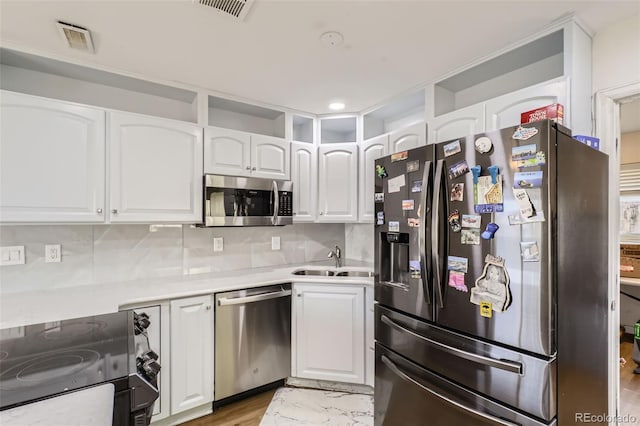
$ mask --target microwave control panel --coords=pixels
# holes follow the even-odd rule
[[[278,216],[292,216],[292,192],[288,191],[279,191],[279,203]]]

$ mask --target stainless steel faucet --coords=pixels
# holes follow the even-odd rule
[[[340,246],[336,245],[334,250],[330,251],[327,256],[329,258],[335,258],[336,265],[336,269],[337,268],[341,267],[341,251]]]

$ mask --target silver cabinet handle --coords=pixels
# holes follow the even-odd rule
[[[465,351],[439,342],[426,337],[404,327],[390,319],[386,315],[382,315],[380,321],[401,332],[409,334],[435,346],[448,353],[451,355],[461,358],[484,365],[501,369],[513,373],[522,374],[523,367],[521,363],[506,360],[502,360],[484,356]]]
[[[118,210],[116,209],[112,209],[111,212],[113,214],[117,214],[118,212]]]
[[[98,208],[97,211],[98,214],[102,214],[103,213],[103,209],[102,208]]]
[[[517,424],[508,421],[474,409],[451,399],[439,393],[432,389],[428,388],[400,370],[390,359],[383,355],[381,357],[381,361],[395,374],[406,381],[415,385],[424,391],[441,400],[455,407],[476,417],[493,422],[493,423],[505,426],[517,426]]]
[[[232,298],[221,298],[217,301],[218,306],[224,306],[242,304],[261,301],[277,298],[289,296],[291,295],[291,290],[284,290],[251,296]]]
[[[252,169],[252,171],[256,171],[256,167],[252,167],[251,171]]]
[[[278,221],[279,205],[279,191],[277,182],[274,179],[272,182],[272,190],[274,198],[274,210],[272,218],[272,225],[277,225]]]

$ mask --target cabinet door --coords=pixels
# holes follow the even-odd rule
[[[202,129],[192,124],[126,113],[114,112],[109,114],[110,172],[110,222],[176,222],[193,223],[202,221]]]
[[[359,165],[359,210],[359,221],[364,222],[372,222],[374,218],[374,198],[375,176],[375,159],[388,154],[388,149],[389,139],[388,135],[381,135],[363,142],[360,144]]]
[[[319,222],[349,222],[357,220],[357,144],[329,144],[318,147],[319,163],[318,196]]]
[[[431,119],[428,123],[429,143],[436,143],[475,134],[480,133],[485,131],[485,113],[484,104],[477,104],[454,111]]]
[[[290,180],[290,143],[283,139],[275,137],[262,135],[251,135],[251,176],[271,179]]]
[[[292,142],[291,177],[293,184],[294,199],[293,200],[293,215],[294,222],[307,222],[316,220],[317,180],[317,150],[315,144],[296,142]]]
[[[366,349],[365,362],[366,369],[365,374],[365,385],[374,386],[375,374],[375,343],[374,320],[374,287],[367,287],[365,291],[365,345]]]
[[[212,127],[207,127],[204,132],[205,136],[204,145],[204,172],[211,174],[231,175],[236,176],[251,176],[251,164],[250,160],[251,148],[251,134],[227,129]]]
[[[214,352],[213,337],[214,330],[212,302],[212,296],[202,296],[171,301],[171,398],[171,415],[175,414],[213,401],[214,378],[213,374]]]
[[[521,120],[521,113],[555,103],[559,103],[566,107],[568,98],[567,94],[568,86],[565,79],[551,83],[545,83],[526,88],[506,95],[495,98],[486,102],[486,127],[487,131],[495,130],[520,124]],[[568,116],[566,109],[564,117]],[[568,126],[569,122],[564,124]]]
[[[389,139],[390,153],[395,153],[411,149],[426,144],[426,124],[422,122],[393,132],[389,133]]]
[[[364,329],[364,288],[356,286],[324,285],[320,284],[301,284],[295,283],[294,288],[295,297],[293,301],[295,362],[293,375],[302,378],[364,384],[364,357],[365,352]]]
[[[0,222],[104,222],[105,194],[105,111],[48,99],[2,91],[0,95],[0,116],[2,123],[0,127]]]

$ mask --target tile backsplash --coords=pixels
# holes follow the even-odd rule
[[[0,267],[0,293],[13,293],[35,291],[44,288],[67,287],[158,277],[196,274],[327,260],[327,254],[336,244],[344,248],[344,257],[360,260],[362,247],[354,246],[354,257],[349,246],[345,247],[345,224],[297,224],[283,227],[209,228],[193,228],[188,225],[94,225],[0,226],[0,246],[25,245],[26,264]],[[62,263],[45,263],[44,244],[62,244]],[[223,237],[225,249],[221,252],[213,252],[213,237]],[[281,250],[271,250],[271,236],[280,236]]]

